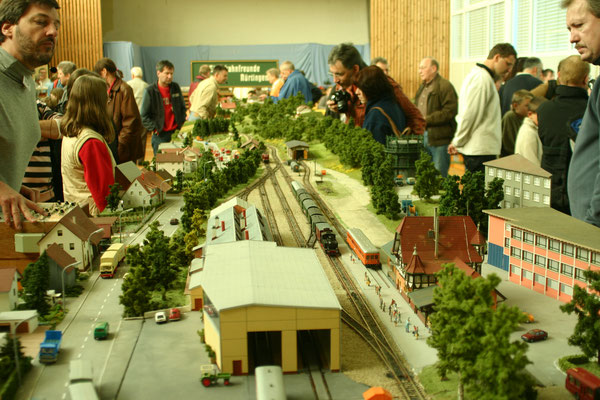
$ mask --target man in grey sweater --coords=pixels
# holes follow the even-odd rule
[[[567,182],[570,207],[572,216],[589,223],[600,227],[600,87],[597,80],[589,99],[587,107],[576,140],[575,148],[570,163]],[[596,0],[563,0],[563,7],[567,7],[567,25],[570,32],[570,42],[575,44],[575,48],[581,56],[581,60],[600,65],[600,2]]]
[[[36,96],[35,83],[32,76],[35,68],[47,64],[52,58],[60,24],[57,10],[59,6],[55,0],[3,0],[0,4],[0,88],[0,151],[0,204],[5,222],[14,228],[22,230],[21,213],[28,221],[36,221],[30,210],[44,213],[43,209],[27,198],[32,198],[31,190],[21,186],[23,177],[34,148],[41,136],[36,105]]]

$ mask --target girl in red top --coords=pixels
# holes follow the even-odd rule
[[[115,163],[107,144],[114,139],[115,134],[110,117],[107,112],[107,86],[104,80],[93,76],[86,75],[79,77],[74,83],[69,98],[65,115],[61,120],[61,130],[64,136],[61,150],[64,197],[65,201],[74,202],[81,206],[89,205],[90,215],[96,215],[106,207],[107,203],[106,198],[110,191],[109,186],[114,184],[114,169]]]

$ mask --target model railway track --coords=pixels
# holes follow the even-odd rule
[[[274,171],[270,176],[272,184],[279,199],[290,228],[291,232],[298,247],[306,247],[306,243],[299,224],[296,219],[278,182]],[[284,176],[288,173],[280,166],[282,165],[275,148],[271,148],[273,157],[277,164],[277,169],[281,170]],[[269,171],[270,166],[266,167]]]
[[[313,335],[311,332],[305,331],[299,334],[298,340],[300,341],[302,350],[301,352],[301,356],[303,367],[306,371],[310,381],[314,396],[316,400],[331,400],[332,398],[323,369],[323,364],[320,358],[320,354]]]
[[[271,232],[273,239],[280,247],[283,243],[281,236],[273,210],[271,206],[268,194],[267,194],[265,186],[263,181],[263,184],[258,186],[258,188],[261,200],[262,206],[263,211],[267,219]],[[266,168],[269,170],[271,168]]]
[[[275,173],[280,167],[278,164],[275,168],[267,168],[267,173],[262,176],[254,182],[241,191],[227,199],[228,200],[234,197],[239,197],[244,200],[248,200],[248,195],[254,190],[265,183],[267,179],[269,179],[271,174]]]

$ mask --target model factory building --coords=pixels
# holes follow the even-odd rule
[[[341,322],[340,317],[341,307],[313,249],[279,247],[273,242],[244,240],[206,246],[203,259],[204,263],[202,270],[191,275],[190,289],[201,288],[203,299],[205,341],[216,352],[216,362],[224,373],[245,374],[253,371],[255,367],[265,363],[281,365],[284,373],[298,372],[299,354],[306,350],[313,351],[315,349],[303,349],[298,337],[302,331],[309,331],[317,340],[321,355],[333,372],[340,369]]]

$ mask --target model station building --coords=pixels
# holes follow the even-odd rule
[[[574,286],[587,287],[583,273],[587,269],[600,270],[600,228],[579,220],[548,207],[523,208],[488,210],[484,211],[489,215],[488,250],[488,263],[506,272],[510,281],[564,302],[569,302],[572,298]]]

